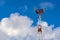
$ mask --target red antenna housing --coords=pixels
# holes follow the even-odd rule
[[[44,11],[43,9],[36,9],[35,11],[37,15],[38,13],[38,18],[40,19],[42,13],[43,15]]]
[[[40,15],[44,12],[43,9],[38,9],[35,11],[37,12],[35,13]]]
[[[42,33],[42,26],[40,25],[38,25],[38,30],[37,31]]]

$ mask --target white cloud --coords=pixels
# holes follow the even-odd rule
[[[50,2],[44,2],[40,4],[40,7],[44,9],[46,9],[51,8],[49,9],[54,8],[54,4]]]
[[[0,40],[38,40],[39,39],[37,31],[37,27],[32,27],[32,24],[33,22],[29,17],[25,16],[19,15],[19,13],[14,13],[16,14],[11,14],[9,18],[3,18],[0,23]],[[43,33],[42,34],[43,40],[60,40],[60,27],[53,29],[51,29],[55,26],[53,25],[48,26],[48,23],[43,21],[42,20],[41,25],[44,27],[42,27],[43,29]]]

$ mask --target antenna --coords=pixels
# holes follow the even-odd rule
[[[38,29],[37,31],[39,35],[39,40],[42,40],[42,35],[41,37],[42,33],[42,29],[41,20],[41,16],[43,13],[44,12],[43,9],[36,9],[35,11],[38,16],[38,22],[39,20]]]

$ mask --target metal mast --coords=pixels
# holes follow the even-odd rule
[[[37,33],[38,31],[39,39],[37,40],[43,40],[42,35],[42,30],[41,19],[41,14],[43,13],[43,9],[37,9],[36,12],[37,16],[38,14],[38,19],[39,25],[38,23],[38,28]]]

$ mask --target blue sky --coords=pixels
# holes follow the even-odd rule
[[[16,40],[14,39],[19,40],[38,40],[40,38],[37,32],[37,28],[39,27],[36,27],[38,23],[38,18],[36,12],[35,14],[35,9],[39,8],[38,9],[44,8],[42,9],[44,9],[44,13],[42,15],[42,20],[41,24],[42,28],[42,36],[41,40],[43,37],[43,40],[60,40],[60,0],[0,0],[0,40]]]
[[[54,7],[52,8],[47,8],[47,10],[45,10],[43,15],[42,16],[42,20],[48,22],[49,25],[54,24],[56,28],[57,27],[60,26],[60,0],[0,0],[0,20],[2,20],[2,18],[6,17],[10,17],[8,16],[12,13],[19,12],[21,16],[22,15],[27,16],[31,18],[34,22],[33,25],[36,25],[37,21],[37,16],[35,12],[34,11],[34,7],[40,8],[40,4],[44,2],[48,2],[52,3]]]

